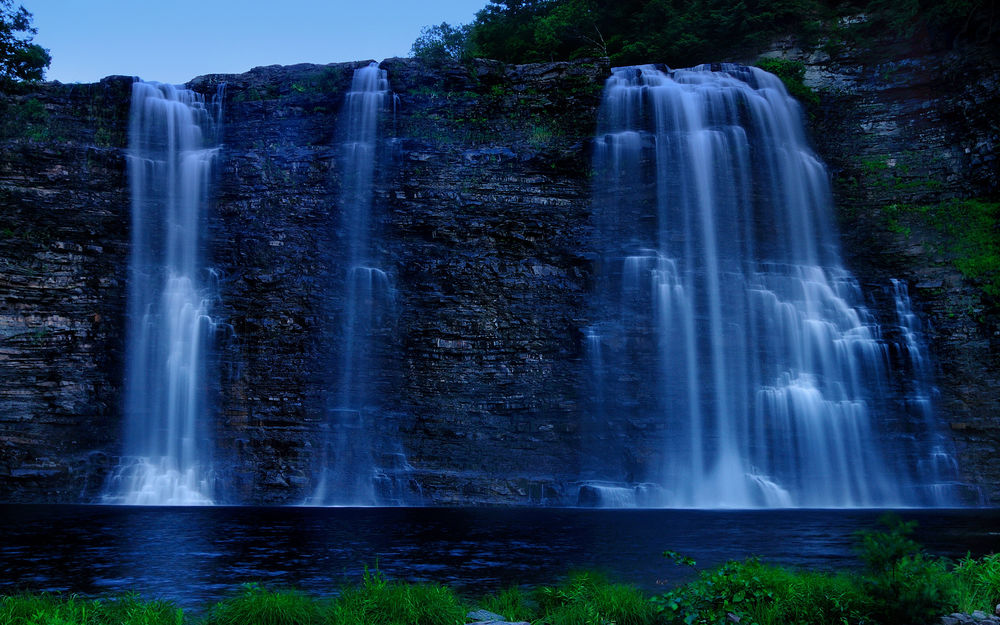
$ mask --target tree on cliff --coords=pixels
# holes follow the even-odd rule
[[[447,22],[443,22],[439,25],[424,27],[418,39],[412,44],[411,53],[413,57],[439,61],[448,59],[461,60],[466,56],[468,35],[471,25],[450,26]]]
[[[52,59],[47,50],[32,42],[33,36],[37,31],[32,25],[32,15],[21,5],[15,9],[12,0],[0,0],[0,89],[17,82],[41,80]]]

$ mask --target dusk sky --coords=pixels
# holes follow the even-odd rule
[[[53,60],[45,78],[65,82],[94,82],[109,74],[134,75],[143,79],[179,84],[204,73],[240,73],[259,65],[338,62],[406,56],[422,27],[447,22],[454,25],[469,22],[489,0],[280,0],[172,0],[168,2],[141,0],[14,0],[34,15],[35,42],[50,50]]]

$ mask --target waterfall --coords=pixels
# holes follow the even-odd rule
[[[917,417],[893,395],[888,346],[874,317],[864,308],[858,283],[841,265],[833,224],[827,171],[805,141],[800,109],[777,77],[755,68],[725,65],[672,71],[651,66],[616,68],[606,84],[595,148],[595,217],[598,270],[595,324],[586,331],[592,431],[601,431],[622,422],[650,423],[657,440],[651,461],[636,461],[634,450],[593,438],[584,476],[599,484],[659,484],[656,505],[684,507],[828,507],[946,505],[951,499],[926,485],[935,479],[923,467],[937,454],[932,435],[907,441],[899,424]]]
[[[203,505],[213,503],[211,452],[211,408],[207,393],[213,384],[205,364],[216,323],[210,315],[216,292],[213,273],[204,265],[202,238],[212,170],[217,153],[216,136],[220,123],[221,95],[208,107],[200,94],[164,84],[137,82],[133,84],[129,133],[128,170],[132,210],[124,396],[126,431],[122,463],[112,474],[105,497],[105,502],[147,505]]]
[[[397,451],[377,456],[378,442],[374,423],[381,399],[371,388],[381,364],[378,356],[379,338],[384,332],[394,308],[395,298],[392,276],[378,265],[374,192],[376,166],[379,153],[379,117],[397,104],[385,72],[372,63],[355,71],[349,91],[346,95],[340,123],[342,173],[339,205],[341,220],[339,227],[344,249],[335,259],[344,269],[338,362],[333,363],[332,388],[327,403],[316,488],[307,503],[322,505],[368,505],[402,503],[396,479],[410,470],[403,454]]]

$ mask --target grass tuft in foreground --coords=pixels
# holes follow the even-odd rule
[[[0,598],[0,624],[6,625],[180,625],[184,622],[182,610],[171,602],[158,600],[145,601],[133,594],[125,595],[111,599],[86,599],[73,595],[65,596],[43,593],[39,594],[19,594]]]
[[[411,584],[386,580],[383,573],[366,571],[360,586],[343,590],[339,599],[333,602],[327,613],[329,623],[348,625],[464,625],[466,609],[451,589],[437,584]]]
[[[222,601],[211,608],[204,621],[204,625],[306,625],[319,625],[325,622],[322,603],[295,590],[274,591],[265,589],[256,584],[246,584],[240,595]]]

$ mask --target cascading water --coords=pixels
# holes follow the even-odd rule
[[[597,244],[599,255],[597,323],[587,331],[593,431],[586,498],[602,501],[600,489],[641,489],[649,503],[649,482],[660,485],[652,505],[688,507],[806,507],[945,505],[951,500],[939,490],[922,488],[937,479],[923,465],[935,453],[926,438],[905,443],[897,423],[917,419],[932,429],[922,408],[900,408],[889,389],[888,348],[876,323],[861,305],[858,283],[841,267],[831,219],[831,196],[824,166],[806,145],[799,108],[776,77],[756,68],[726,65],[671,71],[649,66],[616,68],[606,86],[595,150]],[[652,423],[648,429],[663,440],[654,462],[641,463],[601,432],[615,423]],[[626,501],[620,492],[604,500]]]
[[[205,505],[213,502],[210,419],[212,411],[207,396],[211,384],[205,362],[216,326],[209,312],[216,295],[211,271],[203,265],[202,238],[211,175],[218,149],[215,145],[220,122],[221,92],[210,108],[200,94],[165,84],[135,82],[132,91],[128,168],[132,208],[132,232],[129,282],[125,390],[126,436],[122,463],[112,476],[104,500],[111,503],[158,505]]]
[[[372,391],[372,379],[380,364],[376,355],[378,338],[392,312],[395,296],[391,276],[378,266],[373,224],[375,171],[379,148],[379,116],[396,103],[385,72],[372,63],[355,71],[344,105],[340,130],[343,172],[340,193],[340,228],[346,249],[337,259],[345,269],[339,362],[334,363],[334,384],[328,404],[317,486],[308,503],[320,505],[367,505],[399,503],[401,496],[394,487],[397,475],[407,471],[409,466],[400,452],[385,454],[386,462],[376,462],[372,419],[379,401]]]

